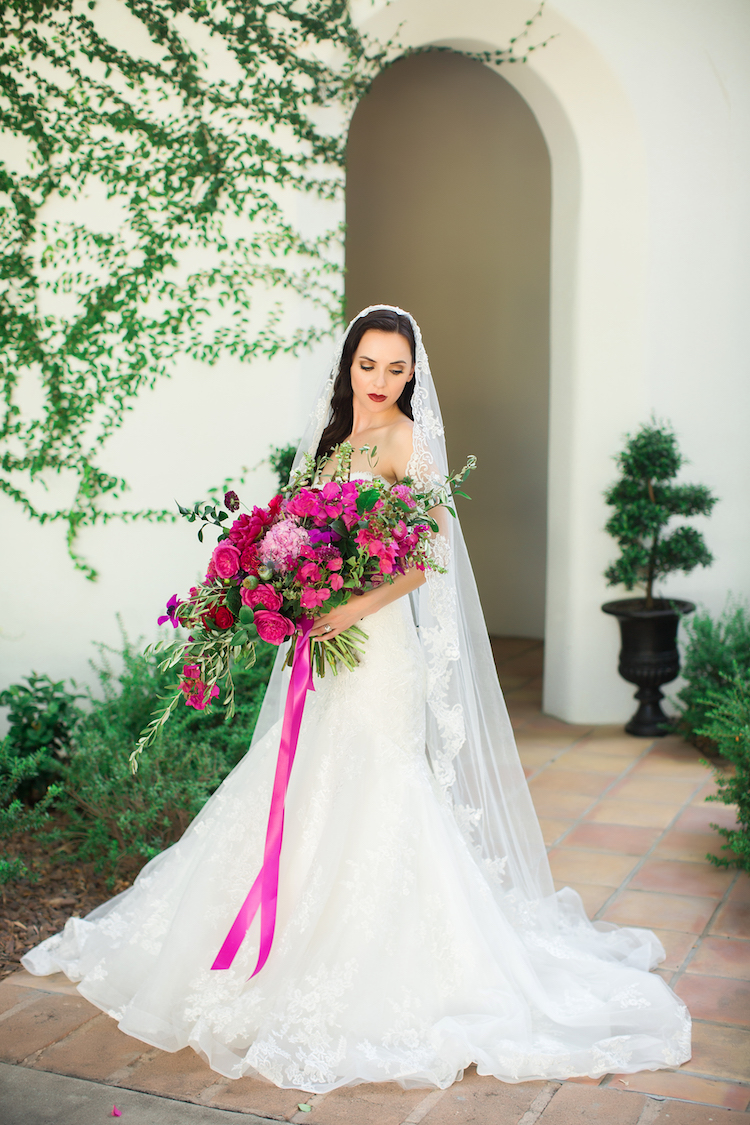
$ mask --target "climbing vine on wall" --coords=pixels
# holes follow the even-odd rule
[[[215,364],[224,353],[245,359],[301,350],[332,330],[341,318],[340,229],[307,229],[294,218],[297,193],[325,201],[337,197],[343,186],[344,144],[341,108],[351,110],[395,51],[392,45],[373,44],[358,33],[342,0],[0,0],[0,128],[11,155],[0,167],[0,235],[4,263],[0,291],[0,489],[38,522],[64,521],[72,558],[92,578],[95,573],[74,548],[79,527],[114,518],[171,519],[171,512],[117,509],[127,484],[101,467],[102,448],[141,390],[168,374],[178,354]],[[296,295],[294,321],[286,313],[290,292]],[[44,499],[48,496],[68,496],[62,506]],[[106,214],[106,230],[89,218]],[[128,49],[114,42],[125,30]]]

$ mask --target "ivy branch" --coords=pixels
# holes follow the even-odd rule
[[[114,519],[173,520],[171,511],[116,509],[128,483],[102,467],[102,448],[140,392],[171,372],[178,355],[214,364],[225,354],[245,359],[300,351],[330,333],[342,321],[341,229],[307,232],[290,215],[289,201],[300,193],[325,201],[342,193],[345,145],[340,112],[326,129],[326,110],[336,106],[349,115],[374,78],[399,53],[394,43],[374,44],[356,30],[345,0],[119,0],[28,0],[0,0],[0,129],[5,140],[15,137],[15,156],[0,164],[0,234],[3,268],[0,284],[0,489],[35,521],[65,523],[70,555],[90,579],[96,574],[74,547],[80,527]],[[114,44],[107,35],[108,17],[115,9],[140,31],[144,46],[138,57]],[[86,201],[109,208],[106,231],[87,221]],[[68,490],[69,500],[59,507],[43,501],[56,476]],[[285,317],[285,297],[296,293],[303,310],[292,325]],[[223,57],[220,77],[212,76],[200,42]],[[518,56],[513,42],[491,62],[525,61],[532,46]]]
[[[344,0],[274,0],[126,0],[124,5],[147,34],[150,50],[135,58],[107,39],[105,5],[74,0],[13,0],[0,6],[0,128],[22,143],[24,158],[0,166],[0,231],[4,263],[0,304],[0,375],[4,400],[0,426],[0,488],[35,520],[65,520],[72,554],[90,578],[94,572],[73,550],[79,527],[109,518],[172,519],[170,512],[103,512],[100,500],[119,498],[128,486],[101,467],[101,450],[140,390],[169,373],[178,354],[215,364],[224,353],[244,359],[296,352],[330,332],[341,319],[339,228],[308,235],[287,217],[289,191],[331,200],[343,189],[344,137],[318,124],[322,106],[355,104],[384,64],[384,48],[372,49],[353,27]],[[54,474],[70,478],[72,499],[64,508],[45,508],[32,484],[47,485]],[[227,77],[211,78],[196,46],[202,32],[221,43]],[[116,219],[106,233],[87,225],[83,201],[91,194],[106,200]],[[285,290],[299,295],[307,312],[295,326],[285,323],[282,302]],[[25,411],[25,379],[41,383],[42,403],[37,411]],[[45,207],[57,195],[77,202],[64,217],[49,219]],[[252,296],[259,289],[272,296],[258,310]]]

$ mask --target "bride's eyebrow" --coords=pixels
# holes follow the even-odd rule
[[[389,362],[388,366],[405,365],[407,361],[396,360]],[[366,356],[362,355],[358,357],[360,360],[364,360],[368,362],[374,363],[377,361]]]

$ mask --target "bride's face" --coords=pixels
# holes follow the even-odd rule
[[[384,414],[395,406],[406,384],[414,376],[410,344],[406,338],[397,333],[370,329],[364,333],[354,356],[350,371],[353,396],[360,407],[372,413]]]

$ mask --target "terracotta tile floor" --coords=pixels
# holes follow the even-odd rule
[[[526,774],[543,829],[557,886],[570,885],[579,891],[592,918],[655,929],[668,955],[659,972],[686,1002],[694,1019],[694,1058],[677,1071],[663,1071],[603,1079],[601,1085],[745,1110],[750,1100],[750,878],[733,870],[717,869],[706,860],[706,852],[718,853],[722,840],[710,827],[711,822],[730,827],[736,823],[731,809],[705,799],[715,791],[711,771],[702,765],[695,749],[673,736],[652,741],[633,738],[614,727],[573,727],[540,715],[541,643],[503,638],[492,642],[501,682],[511,673],[506,696]],[[512,674],[521,660],[528,679]]]
[[[694,1018],[693,1058],[683,1068],[592,1080],[507,1085],[469,1070],[463,1080],[446,1091],[402,1090],[393,1084],[367,1085],[312,1097],[249,1078],[231,1082],[214,1073],[189,1049],[169,1055],[124,1036],[110,1019],[86,1002],[62,976],[42,979],[20,972],[0,983],[0,1061],[272,1119],[323,1125],[406,1125],[452,1123],[482,1125],[561,1125],[582,1119],[616,1125],[703,1125],[707,1122],[750,1125],[750,997],[750,878],[711,866],[704,857],[722,841],[709,827],[711,821],[731,825],[731,810],[705,800],[715,790],[710,774],[693,748],[672,737],[652,741],[629,738],[619,727],[566,724],[541,714],[542,643],[506,637],[493,645],[526,772],[545,836],[556,883],[577,888],[592,918],[655,928],[668,956],[658,971],[687,1003]]]

